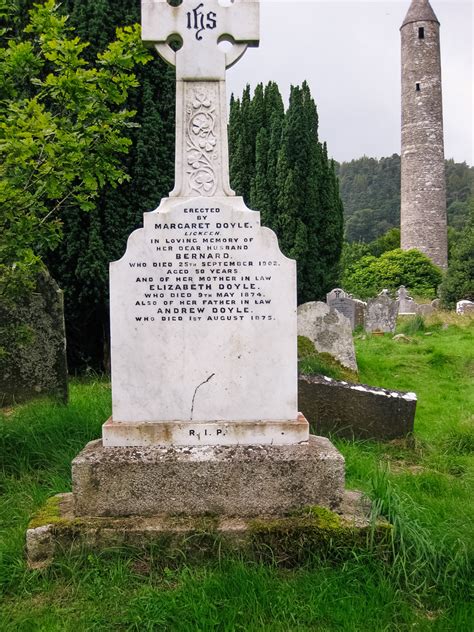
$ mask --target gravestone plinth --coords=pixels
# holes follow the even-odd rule
[[[334,509],[338,507],[344,495],[344,459],[327,438],[311,437],[306,443],[283,446],[253,445],[217,446],[129,448],[104,448],[101,441],[91,442],[73,462],[72,473],[76,516],[131,516],[176,515],[199,516],[205,515],[234,516],[287,515],[299,508],[316,505]]]

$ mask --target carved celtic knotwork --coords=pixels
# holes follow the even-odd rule
[[[186,116],[187,120],[186,131],[186,157],[189,189],[203,196],[213,196],[217,187],[217,180],[216,165],[219,159],[216,129],[218,129],[215,102],[216,94],[211,94],[210,90],[202,87],[190,90],[186,106]]]

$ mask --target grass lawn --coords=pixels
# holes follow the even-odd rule
[[[334,441],[347,459],[347,487],[365,490],[372,497],[376,509],[391,519],[394,528],[391,554],[382,559],[372,551],[356,551],[342,562],[308,554],[308,564],[295,568],[246,562],[238,558],[195,562],[182,556],[165,560],[154,551],[114,551],[98,555],[77,555],[59,559],[45,571],[27,571],[24,555],[25,532],[30,516],[52,494],[70,490],[70,462],[87,441],[99,437],[101,424],[110,414],[110,389],[105,381],[73,382],[68,407],[39,401],[2,412],[0,419],[0,631],[75,631],[90,630],[263,631],[361,631],[424,630],[472,632],[474,628],[473,594],[474,524],[473,480],[474,476],[474,320],[448,317],[423,323],[410,321],[400,325],[409,340],[395,341],[390,337],[356,337],[357,353],[362,383],[416,392],[419,399],[413,440],[385,443]]]

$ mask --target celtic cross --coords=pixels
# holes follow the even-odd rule
[[[225,75],[226,70],[241,58],[248,46],[259,46],[259,0],[182,0],[178,6],[172,6],[171,0],[142,0],[142,38],[146,43],[154,46],[162,58],[176,67],[176,145],[175,188],[169,195],[173,197],[210,196],[234,196],[229,184]],[[226,52],[218,46],[223,40],[232,43],[231,51]]]

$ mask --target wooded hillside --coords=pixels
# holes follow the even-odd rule
[[[390,228],[399,226],[400,220],[400,155],[394,154],[390,157],[379,159],[364,157],[336,165],[345,212],[345,235],[347,240],[369,242],[384,234]],[[469,213],[469,203],[474,191],[474,167],[470,167],[465,163],[456,163],[452,159],[446,161],[448,225],[460,231],[466,225]]]

